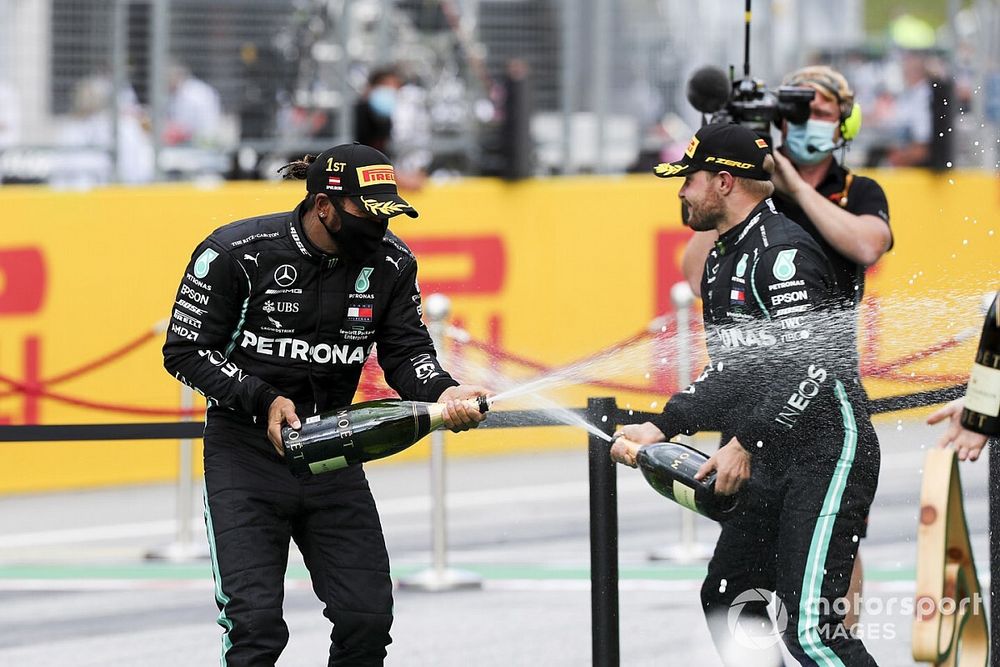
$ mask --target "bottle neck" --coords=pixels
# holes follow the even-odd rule
[[[443,417],[444,403],[428,403],[427,406],[428,415],[430,419],[430,431],[440,428],[444,425]],[[479,398],[472,398],[461,401],[470,408],[477,411],[484,412]],[[489,409],[489,403],[485,400],[486,409]]]
[[[427,406],[428,415],[430,420],[430,430],[432,431],[442,427],[443,425],[443,411],[446,404],[440,403],[429,403]]]

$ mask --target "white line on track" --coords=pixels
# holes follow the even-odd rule
[[[202,591],[213,589],[211,578],[196,579],[182,578],[178,579],[104,578],[97,579],[81,578],[49,579],[29,578],[25,579],[0,579],[0,592],[55,591],[101,592],[138,590]],[[520,592],[585,592],[590,590],[590,581],[585,576],[571,579],[489,579],[483,582],[483,589],[489,591]],[[701,586],[700,579],[665,580],[660,579],[620,579],[619,590],[624,592],[633,591],[697,592]],[[873,597],[878,594],[892,593],[911,594],[916,589],[913,581],[872,581],[865,584],[867,597]],[[286,589],[311,590],[311,584],[308,580],[286,579]],[[981,584],[988,586],[988,579]]]
[[[153,521],[9,534],[0,537],[0,549],[46,546],[167,535],[176,531],[178,525],[175,520]],[[522,504],[573,498],[587,499],[589,491],[587,482],[569,482],[565,483],[510,487],[486,490],[451,492],[447,496],[447,505],[450,510],[498,505]],[[381,516],[386,517],[425,513],[430,513],[431,499],[428,494],[408,497],[376,500]],[[637,478],[630,483],[619,480],[619,495],[637,493],[655,493]],[[202,519],[200,514],[192,518],[196,526],[200,526]]]

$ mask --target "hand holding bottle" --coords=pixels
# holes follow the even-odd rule
[[[636,458],[642,445],[626,438],[622,436],[618,436],[614,441],[610,450],[610,456],[613,461],[635,468],[638,466]]]
[[[472,385],[460,385],[447,388],[438,398],[438,402],[446,404],[442,414],[445,427],[456,433],[474,428],[487,417],[481,412],[467,400],[483,396],[489,397],[493,394],[483,387]]]
[[[267,434],[270,441],[279,455],[284,456],[284,448],[282,443],[281,430],[286,424],[295,429],[301,428],[301,423],[296,413],[294,404],[290,399],[280,396],[272,401],[268,413]]]
[[[610,451],[610,456],[613,461],[635,468],[637,464],[636,457],[640,448],[644,445],[664,442],[666,437],[659,428],[650,422],[645,422],[640,424],[632,424],[624,426],[613,434],[614,441]]]
[[[710,457],[699,469],[694,478],[700,481],[713,471],[717,472],[715,487],[715,493],[723,495],[733,495],[749,480],[751,471],[750,455],[742,446],[738,439],[733,437],[729,442]]]
[[[962,426],[961,419],[964,403],[964,398],[958,398],[947,404],[930,415],[927,419],[927,424],[935,424],[947,419],[947,428],[937,442],[938,446],[944,448],[954,444],[958,459],[963,460],[976,461],[988,440],[987,436],[968,430]]]
[[[651,422],[646,422],[639,424],[629,424],[616,431],[613,436],[615,438],[624,438],[640,445],[660,443],[667,440],[666,435],[656,426]]]

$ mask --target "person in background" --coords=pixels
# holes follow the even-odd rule
[[[885,159],[887,164],[894,167],[925,167],[930,165],[933,118],[933,92],[925,57],[917,52],[908,51],[902,54],[901,67],[904,87],[895,100],[894,113],[897,124],[897,131],[894,141],[888,146]]]
[[[373,70],[369,76],[367,87],[354,106],[354,139],[360,143],[374,148],[392,157],[393,115],[397,105],[398,92],[403,85],[403,79],[395,67],[386,67]]]
[[[165,145],[210,145],[218,140],[222,116],[222,109],[218,92],[209,84],[193,75],[188,67],[175,61],[169,68],[168,77],[169,96],[163,138]]]
[[[428,92],[416,75],[407,75],[403,85],[397,92],[397,100],[392,117],[391,156],[397,166],[397,182],[402,189],[413,191],[422,188],[428,176],[434,157],[431,144],[432,134],[432,121],[428,106]]]
[[[147,183],[153,179],[154,172],[152,140],[144,124],[144,116],[130,88],[118,92],[118,142],[115,146],[114,95],[112,80],[105,76],[91,76],[78,81],[73,90],[71,114],[61,125],[56,134],[56,144],[60,146],[59,169],[54,169],[48,183],[57,188],[86,188],[118,181],[131,184]],[[116,175],[115,152],[117,147],[119,167]]]
[[[854,94],[845,78],[834,69],[824,66],[809,66],[790,73],[783,81],[783,85],[808,86],[817,91],[810,105],[810,117],[804,125],[782,122],[782,148],[773,152],[776,169],[772,180],[776,188],[774,200],[776,207],[810,234],[833,264],[841,297],[844,303],[856,309],[864,295],[865,271],[893,246],[893,239],[889,223],[889,206],[883,189],[874,179],[854,174],[835,158],[834,153],[856,135],[859,127],[850,125],[851,119],[860,124],[860,110],[854,105]],[[696,295],[700,295],[700,282],[705,260],[718,235],[713,231],[695,233],[686,247],[682,261],[683,273]],[[863,568],[858,555],[852,579],[851,599],[860,594],[863,584]],[[857,359],[857,323],[855,318],[845,336],[845,348]],[[853,604],[846,620],[847,627],[853,627],[858,621]]]
[[[21,141],[21,123],[19,98],[14,88],[5,82],[0,81],[0,150],[15,146]]]
[[[354,106],[354,126],[355,140],[381,151],[390,157],[397,166],[396,173],[397,185],[404,190],[419,190],[425,183],[432,156],[429,145],[430,121],[426,108],[426,91],[414,81],[404,76],[397,66],[390,66],[373,70],[368,79],[368,86]]]

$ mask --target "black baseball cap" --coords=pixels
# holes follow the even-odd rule
[[[764,161],[768,153],[768,142],[749,129],[736,123],[713,123],[701,127],[691,140],[682,158],[678,161],[658,164],[654,169],[656,175],[663,178],[682,177],[695,171],[704,170],[717,172],[726,171],[734,176],[758,180],[770,180],[770,175],[764,168]]]
[[[380,218],[387,218],[404,213],[416,219],[418,212],[398,194],[394,169],[387,156],[376,149],[359,143],[339,145],[322,152],[308,168],[306,174],[306,187],[308,192],[314,194],[323,193],[330,197],[347,197],[353,199],[358,206]]]

